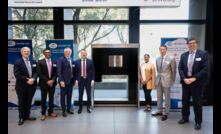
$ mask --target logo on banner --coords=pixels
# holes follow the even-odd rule
[[[16,42],[15,44],[15,41],[8,41],[8,47],[12,47],[15,46]]]
[[[49,48],[53,48],[51,49],[57,48],[57,44],[55,43],[50,43],[49,46]]]

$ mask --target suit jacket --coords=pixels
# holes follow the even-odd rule
[[[47,83],[47,81],[52,80],[54,81],[54,85],[53,83],[54,87],[56,84],[57,75],[56,64],[55,62],[51,61],[52,62],[51,73],[51,78],[49,78],[48,71],[47,62],[46,64],[46,59],[41,59],[43,60],[39,60],[37,64],[37,70],[39,77],[39,82],[40,86],[45,86],[49,85]]]
[[[70,63],[65,56],[60,57],[57,61],[57,72],[59,85],[62,80],[63,82],[64,80],[65,84],[69,84],[71,82],[75,83],[74,82],[75,78],[74,77],[74,71],[75,69],[73,61],[72,63],[72,67],[71,69]]]
[[[87,59],[86,62],[86,73],[87,77],[86,75],[88,81],[94,80],[95,78],[95,71],[93,61],[89,59]],[[81,72],[81,59],[79,59],[75,61],[76,73],[76,78],[79,82],[80,80],[82,75]]]
[[[159,86],[159,83],[161,79],[162,86],[166,88],[170,88],[174,82],[176,77],[176,63],[175,58],[170,56],[166,55],[164,60],[163,65],[162,71],[160,71],[161,57],[158,57],[156,60],[157,74],[158,72],[156,80],[156,86]]]
[[[195,54],[194,63],[193,62],[192,72],[192,76],[196,78],[196,81],[195,81],[191,84],[196,85],[203,85],[207,82],[204,82],[207,80],[208,76],[209,69],[208,54],[206,51],[201,50],[197,50]],[[181,83],[184,84],[184,79],[187,78],[188,68],[188,58],[189,52],[186,52],[182,54],[181,57],[178,68],[181,80]]]
[[[156,70],[154,64],[150,63],[148,63],[145,69],[145,73],[146,83],[146,88],[149,89],[154,89],[155,87],[156,72]],[[139,71],[139,75],[140,75],[139,77],[140,83],[142,78],[141,73],[141,67],[140,65]]]
[[[16,79],[16,83],[15,88],[16,90],[27,89],[25,88],[31,89],[29,88],[34,89],[35,89],[37,84],[37,78],[36,63],[35,61],[30,61],[32,68],[32,78],[36,79],[35,80],[33,85],[31,85],[27,84],[27,83],[29,76],[28,70],[25,64],[25,60],[24,62],[23,58],[19,58],[21,59],[16,60],[14,64],[14,74]]]

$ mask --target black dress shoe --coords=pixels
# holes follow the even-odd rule
[[[22,125],[24,123],[24,119],[22,118],[20,118],[18,122],[18,125]]]
[[[36,117],[28,117],[26,118],[24,119],[26,120],[36,120]]]
[[[68,116],[67,115],[66,112],[63,112],[62,115],[64,117]]]
[[[182,118],[182,119],[178,121],[178,124],[183,124],[189,122],[189,119]]]
[[[161,116],[162,114],[163,113],[155,112],[157,113],[153,113],[152,116]]]
[[[79,114],[83,113],[82,112],[82,108],[79,108],[78,113]]]
[[[92,109],[89,107],[87,107],[87,112],[90,113],[92,112]]]
[[[200,130],[201,128],[201,124],[197,123],[196,123],[194,127],[196,131],[197,130]]]
[[[70,110],[67,110],[67,113],[72,114],[73,114],[75,113]]]
[[[167,115],[163,115],[161,119],[163,121],[165,121],[167,119]]]

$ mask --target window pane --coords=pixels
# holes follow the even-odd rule
[[[171,20],[186,19],[184,20],[191,19],[205,19],[206,17],[206,0],[181,0],[181,2],[180,7],[174,7],[156,8],[157,7],[151,8],[141,8],[140,11],[140,19],[143,20],[163,20],[161,19]]]
[[[161,43],[161,38],[182,38],[187,37],[187,38],[191,37],[195,37],[199,42],[199,47],[200,49],[204,49],[205,45],[204,43],[205,35],[205,25],[199,25],[179,24],[143,24],[141,25],[140,26],[140,48],[143,48],[141,49],[140,50],[140,62],[141,64],[144,60],[143,58],[144,54],[148,53],[150,56],[150,61],[154,63],[155,63],[156,58],[160,55],[159,51],[159,47]],[[153,100],[156,100],[156,90],[153,90],[152,95]],[[140,96],[141,100],[144,100],[143,90],[140,90]]]
[[[45,39],[53,39],[53,26],[51,25],[13,25],[8,27],[8,34],[13,35],[12,38],[15,39],[32,39],[33,47],[33,59],[37,60],[41,58],[43,58],[42,50],[45,48]],[[10,36],[9,37],[10,39]]]
[[[156,7],[150,8],[141,8],[140,11],[140,19],[143,20],[150,20],[155,19],[153,20],[169,19],[173,20],[173,19],[177,20],[175,19],[188,19],[189,11],[189,0],[181,0],[180,7],[173,7],[157,8]]]
[[[77,42],[78,46],[76,52],[75,51],[76,57],[75,55],[76,59],[79,55],[79,50],[86,48],[88,53],[88,57],[91,58],[91,44],[99,44],[103,43],[110,44],[110,43],[115,44],[123,44],[128,43],[128,25],[75,25],[73,28],[73,25],[65,25],[64,27],[65,39],[73,39]]]
[[[8,8],[8,20],[53,20],[53,9],[31,9],[23,8],[25,9],[19,8]]]
[[[64,9],[64,20],[128,20],[128,9],[126,8],[75,8],[71,9]]]

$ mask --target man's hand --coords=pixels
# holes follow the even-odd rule
[[[94,80],[92,80],[91,83],[91,87],[95,86],[94,85]]]
[[[47,84],[51,87],[53,86],[54,81],[53,80],[49,80],[48,82],[47,80]]]
[[[75,85],[77,88],[78,84],[78,80],[75,81]]]
[[[184,81],[187,85],[191,84],[191,83],[190,79],[185,78]]]
[[[62,88],[65,88],[65,84],[64,81],[61,81],[60,84]]]
[[[32,85],[34,84],[34,79],[32,78],[28,78],[27,84]]]

